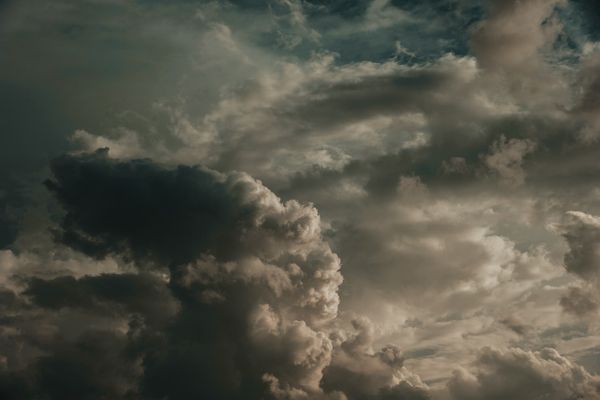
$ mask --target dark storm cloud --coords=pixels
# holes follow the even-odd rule
[[[17,235],[18,229],[18,219],[22,212],[21,208],[23,203],[23,197],[18,188],[19,184],[9,177],[5,177],[7,182],[5,186],[13,188],[17,187],[17,190],[7,190],[0,192],[0,249],[12,244]]]
[[[28,282],[27,289],[24,294],[30,297],[35,305],[48,309],[57,310],[64,308],[80,308],[86,311],[109,315],[130,314],[139,313],[150,323],[164,321],[177,313],[178,305],[168,289],[166,282],[150,275],[138,274],[104,274],[97,276],[87,276],[77,279],[70,276],[61,277],[50,280],[35,278]]]
[[[66,156],[53,161],[51,167],[55,181],[48,181],[47,186],[54,192],[66,211],[62,226],[61,241],[96,257],[101,257],[111,252],[130,252],[135,260],[156,260],[162,264],[191,262],[209,248],[223,248],[217,254],[232,255],[235,250],[235,238],[240,236],[254,215],[253,205],[242,205],[242,199],[228,193],[228,184],[215,173],[197,168],[181,167],[171,171],[163,169],[150,162],[141,160],[129,163],[114,163],[107,158],[104,151],[98,151],[93,157],[85,158]]]
[[[129,341],[126,336],[108,331],[96,331],[90,330],[73,342],[56,340],[50,354],[38,357],[27,369],[16,371],[0,371],[0,392],[6,400],[15,400],[27,398],[54,399],[130,399],[135,398],[136,389],[135,382],[139,375],[138,360],[134,351],[128,348]]]
[[[194,397],[229,399],[258,399],[269,394],[277,398],[300,392],[304,398],[326,396],[319,385],[323,369],[330,363],[333,344],[321,327],[337,315],[338,298],[337,289],[341,282],[339,259],[322,239],[316,209],[291,201],[283,203],[263,185],[244,174],[223,175],[196,167],[165,168],[146,160],[117,161],[108,159],[104,150],[90,155],[63,156],[52,163],[53,180],[47,184],[66,210],[60,236],[64,242],[93,256],[114,256],[134,259],[138,268],[145,271],[163,262],[171,268],[163,278],[147,272],[85,276],[78,279],[68,276],[48,280],[28,279],[23,294],[33,305],[21,310],[19,319],[5,322],[24,331],[16,338],[32,351],[44,354],[22,362],[19,374],[29,392],[50,398],[187,399]],[[76,322],[83,317],[105,327],[103,331],[85,328],[62,339],[60,332]],[[39,337],[21,327],[33,323],[48,326],[50,332]],[[104,371],[116,362],[129,372]],[[89,348],[88,339],[98,336],[97,343]],[[7,386],[5,390],[18,392],[18,387]]]
[[[48,310],[80,309],[103,316],[112,315],[129,320],[130,328],[127,345],[134,359],[141,359],[140,374],[130,391],[114,397],[186,399],[199,396],[226,399],[254,399],[269,394],[272,398],[429,399],[426,386],[403,369],[400,350],[390,345],[371,356],[368,352],[373,339],[369,322],[356,322],[357,334],[340,343],[327,335],[322,326],[337,314],[337,286],[341,283],[338,259],[321,239],[316,211],[292,201],[283,204],[263,186],[242,174],[220,175],[212,171],[188,167],[167,169],[145,160],[119,161],[108,159],[103,150],[92,155],[64,156],[52,163],[54,181],[48,184],[66,210],[61,238],[73,231],[86,242],[65,240],[68,244],[94,255],[111,253],[132,256],[140,268],[158,261],[171,263],[169,284],[147,275],[133,274],[30,280],[25,294],[38,306]],[[354,374],[369,386],[350,386],[345,378]],[[222,257],[219,243],[210,236],[225,238],[230,250]],[[108,389],[89,384],[86,390],[92,393],[109,393]],[[54,393],[48,382],[34,384],[34,389]],[[59,361],[66,357],[60,348],[51,347]],[[358,373],[352,365],[355,361],[363,364]],[[79,388],[63,384],[68,389],[77,392]],[[398,382],[398,374],[406,378]]]

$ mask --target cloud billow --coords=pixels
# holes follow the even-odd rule
[[[195,167],[164,168],[145,160],[114,161],[101,152],[89,155],[65,156],[53,162],[54,179],[47,184],[66,210],[58,240],[95,258],[115,256],[134,263],[136,272],[29,280],[23,295],[48,318],[65,313],[84,313],[89,318],[109,324],[101,329],[87,329],[71,338],[50,337],[42,347],[46,356],[30,362],[20,375],[24,390],[53,398],[157,398],[184,399],[192,397],[229,398],[260,398],[268,393],[277,399],[292,396],[345,398],[336,388],[325,393],[320,385],[324,370],[331,362],[334,346],[327,326],[336,316],[339,301],[337,291],[341,282],[340,261],[321,238],[319,218],[314,208],[291,201],[284,203],[258,182],[243,174],[222,175]],[[77,368],[78,381],[64,381],[52,375],[59,369]],[[112,363],[130,366],[127,375],[106,374],[103,369]],[[84,352],[93,336],[100,339],[88,355]],[[109,353],[100,347],[106,340],[115,341]],[[229,252],[222,254],[225,237]],[[127,325],[126,334],[115,326]]]

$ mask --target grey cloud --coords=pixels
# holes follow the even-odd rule
[[[523,335],[528,333],[530,329],[530,326],[529,326],[525,323],[514,317],[508,317],[503,319],[499,322],[514,332],[520,335]]]
[[[488,2],[488,14],[471,33],[471,48],[480,66],[492,74],[487,77],[491,81],[498,79],[518,104],[542,111],[556,110],[569,105],[569,92],[568,75],[553,65],[561,55],[557,41],[564,29],[557,10],[568,6],[568,0],[531,0],[521,1],[513,0],[501,1],[492,0]]]
[[[198,154],[206,154],[206,146],[213,151],[207,163],[220,170],[243,169],[279,186],[294,173],[302,172],[314,165],[321,167],[339,169],[349,160],[366,161],[362,169],[386,170],[389,163],[406,164],[420,173],[434,174],[444,160],[465,155],[471,162],[495,140],[477,134],[478,124],[493,117],[495,98],[486,103],[480,100],[487,95],[481,90],[477,67],[473,59],[447,55],[434,63],[408,67],[392,62],[377,64],[364,62],[354,65],[336,66],[332,56],[325,54],[298,65],[289,64],[277,65],[227,95],[213,111],[196,127],[198,138],[205,134],[213,138],[200,146],[190,142]],[[171,160],[190,157],[186,150],[180,150],[170,155]],[[464,140],[451,142],[445,134],[464,136]],[[148,150],[159,159],[170,160],[155,149]],[[257,148],[270,149],[269,158],[257,152]],[[272,167],[275,163],[283,169],[276,175]],[[302,148],[306,154],[302,157],[292,149]],[[409,165],[420,161],[428,165]],[[431,147],[424,146],[430,139],[433,143]],[[416,151],[401,151],[412,146]],[[111,147],[111,141],[103,141]],[[116,148],[120,143],[112,141]]]
[[[516,139],[512,139],[507,141],[505,137],[501,136],[499,140],[492,145],[491,154],[484,156],[484,164],[494,172],[498,174],[503,181],[510,185],[515,186],[523,184],[525,177],[522,167],[523,158],[529,153],[535,150],[535,142],[526,139],[522,140]]]
[[[570,272],[575,274],[585,279],[596,281],[600,270],[600,219],[594,216],[578,211],[570,211],[567,215],[567,220],[562,229],[564,230],[563,235],[569,247],[569,251],[565,256],[564,260],[566,269]]]
[[[31,298],[34,304],[43,308],[54,310],[59,310],[63,308],[79,308],[92,312],[97,312],[101,314],[129,314],[139,313],[150,323],[164,322],[175,315],[178,311],[178,303],[171,295],[165,281],[153,276],[144,274],[103,274],[98,276],[87,276],[77,279],[70,276],[61,277],[50,280],[45,280],[34,278],[28,282],[25,295]]]
[[[538,60],[540,50],[546,45],[553,40],[556,33],[552,24],[547,24],[547,20],[552,14],[555,7],[566,2],[559,0],[528,0],[524,1],[512,0],[507,1],[491,0],[489,8],[489,15],[480,24],[472,35],[472,47],[482,65],[494,69],[500,69],[507,68],[515,73],[520,68]]]
[[[510,239],[481,227],[493,223],[495,217],[490,213],[490,221],[485,223],[483,218],[476,219],[479,207],[486,209],[497,207],[494,200],[455,207],[452,199],[441,200],[435,192],[431,193],[424,189],[417,187],[399,194],[385,203],[381,202],[378,210],[365,211],[365,215],[358,214],[353,224],[337,226],[333,240],[336,249],[345,256],[345,275],[348,280],[356,280],[385,290],[386,296],[407,301],[413,304],[415,298],[431,297],[427,306],[432,307],[439,302],[447,306],[448,296],[464,297],[464,305],[477,307],[478,303],[469,302],[467,298],[471,295],[481,298],[511,279],[534,280],[561,272],[558,268],[553,273],[552,265],[545,254],[534,250],[520,251]]]
[[[587,352],[599,333],[593,313],[597,305],[596,218],[598,214],[598,46],[580,33],[573,13],[586,2],[542,0],[362,1],[257,1],[87,2],[12,2],[2,9],[0,77],[6,115],[0,128],[5,131],[0,186],[0,244],[11,248],[0,252],[0,397],[31,398],[187,399],[191,398],[328,400],[443,399],[447,379],[456,399],[517,398],[542,394],[561,400],[574,392],[591,398],[596,378],[552,351],[533,352],[505,349],[514,344],[530,350],[554,345],[569,357]],[[50,162],[49,195],[36,192],[46,161],[69,148],[77,151]],[[452,367],[464,366],[480,347],[490,345],[506,350],[484,350],[471,370],[450,377]],[[374,323],[359,318],[347,329],[356,314],[367,313]],[[47,241],[50,227],[57,242]],[[60,369],[78,378],[70,381]]]
[[[597,95],[600,84],[600,58],[594,44],[587,44],[591,49],[584,48],[581,60],[581,69],[577,78],[576,86],[581,93],[571,111],[574,117],[578,117],[582,120],[580,131],[580,140],[586,143],[593,143],[598,136],[600,122],[597,116],[600,105],[600,100]]]
[[[537,352],[529,352],[518,349],[500,350],[486,348],[479,354],[475,365],[477,369],[474,374],[457,371],[448,385],[453,398],[458,400],[503,399],[511,398],[516,400],[538,398],[557,399],[578,398],[591,400],[600,398],[600,383],[597,378],[559,354],[556,350],[548,348]]]
[[[132,258],[139,261],[154,260],[167,266],[171,263],[186,263],[197,258],[208,249],[230,244],[226,242],[227,235],[241,236],[243,230],[249,227],[254,217],[255,211],[253,204],[243,204],[243,198],[235,199],[235,188],[231,188],[234,196],[229,195],[227,184],[215,173],[195,168],[181,167],[173,171],[165,170],[149,162],[112,163],[107,159],[105,150],[99,150],[93,157],[81,158],[65,156],[52,162],[52,170],[55,181],[48,181],[47,186],[54,192],[66,211],[60,236],[62,242],[93,256],[102,257],[112,252],[130,252]]]
[[[57,342],[51,354],[40,356],[27,370],[0,372],[0,393],[8,400],[28,398],[69,399],[101,399],[105,398],[124,399],[135,398],[137,390],[135,384],[140,375],[139,361],[134,353],[129,350],[127,336],[108,331],[89,331],[73,343],[65,342]]]
[[[560,300],[560,304],[565,311],[581,317],[584,317],[594,313],[600,308],[600,303],[596,295],[596,291],[593,287],[589,288],[571,287],[565,295]]]
[[[420,381],[419,377],[410,373],[403,365],[404,359],[399,348],[392,345],[386,346],[377,351],[373,351],[373,327],[370,321],[364,318],[353,321],[353,327],[358,332],[341,341],[339,350],[335,352],[331,364],[324,370],[323,385],[325,389],[335,389],[347,394],[349,399],[365,400],[388,399],[429,399],[428,387]]]
[[[321,238],[319,218],[315,208],[290,201],[285,203],[257,181],[244,174],[221,175],[213,171],[193,167],[165,168],[146,160],[113,161],[101,151],[91,155],[65,156],[53,162],[54,181],[47,183],[66,211],[59,240],[94,257],[110,256],[134,260],[139,272],[85,276],[78,279],[68,276],[45,280],[34,278],[28,280],[24,295],[36,306],[8,325],[45,323],[60,334],[50,334],[36,343],[31,332],[18,337],[45,355],[31,358],[21,369],[23,377],[36,376],[26,389],[53,398],[150,398],[186,399],[194,396],[238,399],[266,397],[270,388],[264,376],[272,377],[289,390],[311,396],[325,396],[320,387],[321,373],[331,360],[333,345],[323,326],[337,316],[340,260]],[[90,328],[61,341],[60,332],[76,322],[75,314],[79,309],[98,324],[106,324],[106,340],[119,340],[112,353],[84,356],[78,352],[92,332]],[[111,363],[121,363],[131,374],[103,373]],[[80,379],[72,382],[64,379],[75,368]],[[102,357],[95,366],[86,357]],[[229,252],[222,252],[221,243],[229,245]],[[56,376],[62,369],[67,375]]]
[[[405,382],[403,382],[390,388],[382,389],[375,399],[388,400],[427,400],[431,399],[430,395],[425,389],[417,388]]]

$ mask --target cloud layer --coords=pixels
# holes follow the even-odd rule
[[[454,400],[599,398],[600,350],[600,189],[598,185],[600,48],[596,2],[585,0],[357,0],[347,1],[277,0],[80,2],[0,1],[0,104],[0,261],[0,397],[11,399],[301,399],[358,400],[411,399]]]

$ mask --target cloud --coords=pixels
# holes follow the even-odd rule
[[[399,348],[389,345],[373,353],[373,327],[365,318],[354,321],[355,335],[335,328],[341,282],[340,261],[321,236],[319,217],[314,207],[291,200],[284,203],[259,182],[244,174],[221,174],[197,167],[166,168],[146,160],[119,161],[108,158],[103,150],[92,154],[63,156],[52,163],[53,178],[47,184],[65,210],[63,220],[56,239],[93,257],[133,260],[133,271],[43,278],[23,275],[25,289],[5,294],[14,299],[8,312],[19,316],[8,323],[13,333],[0,335],[1,341],[21,342],[31,356],[18,358],[10,354],[1,379],[15,382],[2,388],[13,396],[29,393],[54,399],[86,396],[90,398],[158,398],[185,399],[199,395],[230,399],[273,397],[277,399],[429,399],[428,388],[404,366]],[[221,253],[221,241],[225,239],[230,251]],[[128,372],[108,369],[116,362]],[[36,333],[27,326],[46,327]]]
[[[568,291],[561,297],[560,304],[564,311],[580,317],[593,315],[599,307],[598,290],[600,283],[600,219],[593,215],[578,211],[568,211],[562,224],[556,226],[568,244],[568,250],[564,256],[564,265],[567,271],[581,279],[580,285],[569,287]]]
[[[533,152],[536,146],[534,141],[524,139],[520,140],[515,138],[508,140],[502,135],[499,140],[494,143],[489,154],[485,156],[483,160],[485,165],[492,171],[497,174],[503,182],[511,186],[517,186],[523,184],[525,180],[525,174],[522,168],[523,158],[529,153]]]
[[[392,345],[386,346],[377,351],[373,351],[372,347],[374,343],[373,326],[367,318],[354,319],[352,323],[357,333],[341,339],[339,350],[335,352],[331,363],[324,372],[323,385],[325,389],[334,388],[347,394],[349,399],[365,400],[402,399],[410,400],[429,399],[428,387],[421,382],[420,378],[409,371],[403,366],[404,359],[399,348]]]
[[[45,309],[58,310],[65,308],[80,308],[89,312],[96,312],[109,315],[130,314],[141,314],[148,323],[164,322],[175,315],[178,311],[178,303],[172,296],[164,280],[148,274],[129,274],[103,274],[96,276],[87,276],[77,279],[70,276],[64,276],[48,280],[33,278],[28,283],[24,295],[29,296],[34,304]]]
[[[98,151],[93,157],[85,158],[66,156],[53,161],[52,170],[56,180],[46,182],[49,189],[54,192],[65,208],[66,213],[62,226],[61,241],[92,256],[101,257],[111,253],[129,252],[131,258],[140,262],[149,261],[178,264],[193,261],[209,248],[218,246],[230,232],[239,237],[247,225],[253,222],[255,210],[253,204],[243,204],[244,200],[229,195],[226,183],[212,172],[199,169],[182,167],[174,171],[167,171],[149,162],[111,163],[106,159],[105,151]]]
[[[560,110],[561,106],[569,107],[569,74],[557,65],[562,53],[569,53],[568,49],[563,51],[558,42],[563,34],[563,22],[558,16],[558,10],[568,6],[568,0],[491,0],[487,2],[487,17],[477,23],[470,36],[470,46],[479,66],[489,73],[486,78],[490,82],[495,81],[507,89],[507,93],[520,105],[543,112]]]
[[[583,123],[579,133],[580,139],[584,142],[588,144],[597,142],[600,123],[598,116],[598,110],[600,107],[600,100],[597,94],[600,83],[600,54],[596,44],[588,42],[584,46],[582,57],[580,70],[577,79],[576,85],[580,95],[577,99],[576,103],[572,108],[573,115],[582,119]]]
[[[168,163],[201,161],[218,170],[244,170],[278,186],[284,185],[289,178],[314,166],[338,170],[347,166],[350,160],[368,160],[408,149],[417,150],[430,142],[430,130],[434,131],[436,140],[442,140],[442,130],[446,131],[451,126],[465,127],[464,117],[476,121],[498,111],[497,97],[480,90],[479,72],[473,58],[447,55],[434,62],[408,66],[391,61],[381,63],[365,62],[340,66],[332,53],[319,53],[302,63],[280,62],[266,68],[258,75],[224,93],[214,110],[204,116],[201,122],[191,125],[184,146],[168,152],[156,145],[143,149],[152,157]],[[95,150],[94,146],[101,144],[116,148],[115,157],[131,157],[123,149],[125,144],[137,140],[127,131],[114,138],[101,137],[94,140],[80,131],[76,136],[86,150]],[[259,149],[270,149],[269,157],[265,158]]]
[[[490,228],[498,223],[496,218],[503,218],[502,206],[495,197],[477,200],[459,205],[449,197],[441,197],[439,193],[414,185],[414,181],[404,179],[398,194],[387,202],[379,201],[379,208],[364,207],[363,214],[354,211],[353,222],[336,226],[336,234],[333,239],[337,250],[345,256],[345,279],[360,281],[365,286],[372,284],[380,290],[384,290],[387,297],[405,301],[411,304],[421,303],[423,298],[432,295],[426,307],[435,307],[439,300],[441,308],[447,307],[448,297],[476,296],[480,300],[507,285],[519,292],[541,280],[560,274],[560,268],[554,266],[543,248],[518,249],[513,241]],[[465,302],[464,306],[475,306],[482,303]],[[516,280],[525,285],[517,290]]]
[[[70,398],[80,398],[99,399],[108,397],[118,399],[126,399],[136,395],[137,389],[135,383],[140,375],[139,360],[128,349],[128,338],[124,335],[111,332],[90,330],[73,342],[55,342],[52,354],[43,355],[36,359],[35,365],[26,370],[6,372],[0,372],[0,393],[9,400],[23,398],[35,398],[39,397],[51,399]]]
[[[560,304],[565,311],[581,317],[584,317],[594,313],[600,308],[600,302],[598,298],[596,290],[592,287],[589,288],[571,287],[565,295],[560,300]]]
[[[535,352],[514,349],[500,350],[485,347],[479,354],[475,364],[476,370],[473,374],[463,371],[457,370],[448,385],[452,398],[457,400],[482,399],[504,399],[508,398],[516,400],[538,398],[552,399],[556,400],[570,398],[595,399],[600,398],[600,382],[597,377],[592,376],[583,368],[578,366],[559,354],[556,350],[549,348]]]
[[[517,354],[510,346],[526,349],[557,348],[565,360],[585,355],[587,369],[599,334],[596,255],[598,202],[598,44],[580,28],[578,10],[589,2],[548,0],[314,1],[104,2],[89,0],[80,5],[58,1],[49,6],[34,1],[3,8],[1,77],[7,136],[0,182],[0,220],[8,223],[0,238],[0,291],[0,396],[18,398],[191,399],[443,399],[448,378],[469,398],[508,398],[492,376],[517,381],[523,364],[533,392],[552,380],[549,352],[530,353],[517,363],[501,361]],[[484,345],[500,349],[489,366],[482,358],[452,380],[452,368],[468,364]],[[46,161],[71,147],[76,151],[52,161],[49,169],[26,177],[24,172],[46,168]],[[62,368],[78,379],[56,376]],[[49,174],[48,193],[40,182]]]
[[[557,25],[550,23],[546,23],[557,5],[565,4],[564,0],[528,0],[524,1],[514,0],[505,1],[497,0],[491,0],[489,8],[489,14],[486,19],[482,21],[472,34],[471,45],[481,64],[487,68],[505,70],[509,72],[524,72],[522,68],[529,68],[531,64],[539,61],[541,50],[555,39],[557,32]]]
[[[568,271],[584,279],[595,281],[599,278],[600,268],[600,219],[592,215],[577,211],[569,211],[567,214],[567,221],[562,225],[563,232],[562,234],[568,244],[569,250],[564,259],[565,266]]]
[[[53,398],[88,395],[93,397],[128,398],[132,396],[179,399],[195,396],[216,396],[220,398],[257,398],[269,388],[262,376],[272,377],[291,390],[324,396],[319,385],[323,370],[331,360],[333,346],[323,326],[337,316],[340,260],[321,238],[319,217],[314,207],[293,201],[283,202],[259,182],[244,174],[225,175],[195,167],[164,168],[147,160],[115,161],[107,158],[103,150],[90,155],[63,156],[52,163],[53,179],[46,183],[64,208],[64,218],[56,239],[95,258],[111,257],[133,261],[137,270],[132,272],[79,277],[63,276],[49,279],[29,278],[23,293],[38,310],[31,315],[23,310],[14,327],[26,323],[48,324],[59,336],[50,335],[43,345],[27,345],[48,355],[27,360],[22,373],[31,381],[28,390],[37,391]],[[60,340],[60,335],[68,333],[79,312],[105,327],[96,333],[121,342],[94,366],[75,351],[91,330],[69,333],[70,339]],[[120,362],[121,357],[136,365],[128,376],[114,372],[101,379],[102,366]],[[70,382],[50,376],[61,364],[66,369],[80,367],[81,380]],[[33,344],[32,337],[26,332],[15,337]],[[127,388],[122,388],[121,380],[127,381]],[[89,357],[103,357],[91,352]]]
[[[500,321],[499,322],[506,327],[516,333],[520,335],[524,335],[528,333],[531,327],[521,321],[517,318],[513,317],[507,317]]]

